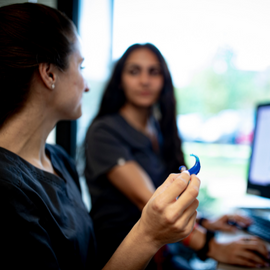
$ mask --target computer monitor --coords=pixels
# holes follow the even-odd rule
[[[251,150],[251,154],[249,162],[248,180],[247,187],[247,193],[255,195],[266,198],[270,198],[270,103],[268,104],[259,104],[256,109],[256,118],[252,145]]]

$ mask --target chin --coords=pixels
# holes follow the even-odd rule
[[[135,104],[139,107],[145,107],[145,108],[153,106],[155,104],[156,100],[147,100],[143,99],[145,100],[136,100],[138,101],[133,103]]]
[[[74,111],[74,120],[80,118],[82,115],[82,109],[81,105],[76,109],[78,110]]]
[[[77,113],[73,120],[75,120],[81,117],[82,115],[82,111],[79,111],[81,112]]]
[[[152,102],[143,102],[145,103],[142,102],[140,103],[135,104],[139,107],[144,108],[149,108],[151,107],[156,103]]]
[[[82,110],[80,109],[77,111],[76,111],[72,114],[67,115],[65,118],[67,120],[75,120],[81,117],[82,115]]]

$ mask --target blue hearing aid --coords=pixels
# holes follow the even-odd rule
[[[196,161],[193,167],[188,170],[191,176],[193,174],[197,175],[199,172],[201,167],[199,158],[195,155],[194,154],[190,154],[190,156],[194,156],[196,160]],[[179,169],[181,173],[183,171],[187,169],[186,168],[185,166],[180,166]]]

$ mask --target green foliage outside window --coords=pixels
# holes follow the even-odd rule
[[[221,111],[226,109],[245,110],[254,109],[258,103],[263,103],[270,100],[270,68],[263,71],[247,71],[237,69],[234,64],[235,55],[233,51],[228,48],[219,50],[208,67],[194,75],[193,79],[191,81],[187,86],[175,89],[175,91],[177,102],[177,112],[183,114],[198,112],[199,113],[206,117],[216,114]]]

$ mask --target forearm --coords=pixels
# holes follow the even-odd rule
[[[209,231],[202,227],[198,225],[194,229],[192,233],[187,237],[189,238],[184,239],[183,244],[189,247],[195,251],[197,252],[198,257],[202,259],[203,260],[205,260],[205,258],[210,257],[217,260],[220,253],[220,250],[223,246],[219,244],[214,237],[214,236],[211,231]]]
[[[207,228],[209,221],[209,220],[203,217],[199,217],[201,216],[197,217],[196,221],[198,225],[199,224],[201,226],[205,228]]]
[[[216,260],[219,260],[219,256],[220,254],[222,255],[221,249],[222,251],[223,246],[222,244],[217,242],[215,238],[214,238],[209,241],[209,250],[207,254],[207,256]]]
[[[115,166],[107,175],[110,182],[122,193],[135,205],[141,210],[142,210],[155,191],[154,185],[152,181],[145,171],[134,161],[127,161],[124,165],[120,166]]]
[[[203,246],[205,242],[205,239],[206,231],[203,227],[199,226],[198,226],[195,228],[194,229],[189,237],[188,246],[189,247],[194,250],[196,251],[201,249]]]
[[[148,238],[140,228],[140,220],[134,226],[130,232],[123,241],[103,269],[104,270],[118,270],[120,269],[133,270],[145,269],[151,259],[160,247],[156,245],[152,240]]]

